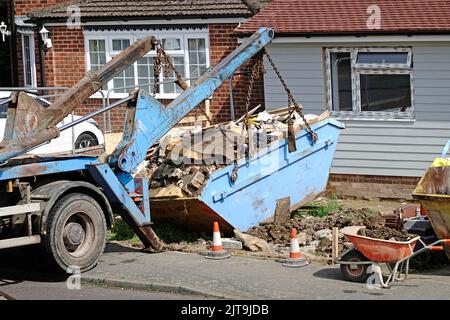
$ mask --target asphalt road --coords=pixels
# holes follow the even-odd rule
[[[314,263],[302,268],[286,268],[276,261],[233,256],[229,259],[218,261],[208,260],[198,254],[185,254],[177,252],[169,252],[150,254],[115,244],[109,244],[96,267],[90,271],[81,275],[81,290],[67,290],[67,276],[60,277],[37,271],[38,264],[24,254],[13,254],[6,256],[0,252],[0,290],[18,299],[188,299],[223,298],[240,300],[245,299],[304,299],[321,300],[325,299],[340,300],[369,299],[382,300],[393,299],[446,300],[450,299],[450,264],[425,272],[413,272],[405,282],[400,282],[390,289],[373,289],[364,284],[345,281],[337,265],[327,266]],[[126,288],[123,290],[116,288],[105,288],[105,285]]]
[[[162,292],[150,290],[138,290],[116,286],[97,286],[86,283],[83,281],[80,282],[81,289],[68,289],[67,284],[68,280],[67,276],[57,276],[48,272],[36,265],[39,261],[28,257],[29,251],[16,248],[18,249],[4,250],[0,252],[0,301],[6,298],[20,300],[194,300],[212,299],[203,295],[182,294],[173,292]],[[70,286],[73,287],[73,281],[70,281]]]
[[[19,300],[180,300],[205,299],[201,296],[185,295],[160,292],[155,292],[140,290],[134,290],[119,288],[98,287],[82,283],[80,290],[68,290],[65,282],[19,281],[21,280],[0,280],[0,290],[14,299]]]

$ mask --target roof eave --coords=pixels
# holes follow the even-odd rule
[[[450,34],[450,29],[446,30],[416,30],[394,31],[380,31],[380,30],[368,32],[366,31],[355,32],[351,31],[347,32],[290,32],[275,32],[275,37],[301,37],[310,38],[314,37],[337,36],[348,36],[363,37],[381,35],[393,35],[391,36],[402,35],[410,36],[419,35],[425,35]],[[250,31],[238,31],[234,32],[240,37],[248,37],[254,33]]]
[[[252,16],[250,14],[242,15],[230,15],[218,14],[216,15],[198,15],[176,16],[134,16],[112,17],[87,17],[81,18],[81,23],[98,22],[128,21],[157,20],[165,20],[170,21],[177,20],[184,21],[182,20],[195,19],[204,20],[221,18],[240,19],[246,19]],[[68,17],[41,17],[29,16],[29,20],[25,20],[36,24],[55,23],[63,23],[67,21]]]

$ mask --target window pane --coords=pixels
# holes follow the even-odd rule
[[[103,40],[97,40],[98,42],[99,51],[105,52],[106,51],[105,46],[106,48],[105,41]]]
[[[412,105],[411,98],[411,88],[410,75],[398,75],[394,74],[376,75],[365,75],[360,75],[361,93],[361,111],[385,111],[402,112],[409,111]]]
[[[197,39],[198,45],[198,50],[201,51],[205,51],[206,42],[205,39]]]
[[[166,38],[162,40],[162,45],[165,50],[181,50],[181,40],[177,38]]]
[[[105,40],[89,40],[89,49],[90,65],[90,69],[94,71],[97,70],[103,66],[106,62]],[[102,90],[107,90],[107,85],[106,85],[102,87]]]
[[[360,64],[406,64],[408,57],[408,52],[360,52],[358,54],[357,63]]]
[[[338,111],[352,111],[352,91],[351,68],[351,64],[350,53],[331,53],[331,73],[333,105],[333,110]]]
[[[98,41],[96,40],[89,40],[89,48],[91,52],[95,51],[99,51],[98,45]]]
[[[141,85],[149,85],[145,87],[140,87],[150,93],[153,93],[154,73],[153,58],[151,57],[145,57],[140,59],[139,59],[137,63],[138,69],[138,84]],[[157,88],[157,92],[159,92],[159,88]]]
[[[135,84],[134,69],[134,65],[131,65],[117,76],[115,77],[113,82],[114,88],[114,92],[117,93],[127,93],[133,88]]]
[[[124,82],[123,78],[116,77],[113,81],[113,84],[114,88],[120,88],[124,87]],[[122,93],[125,91],[121,89],[115,89],[114,92],[118,93]]]
[[[192,78],[197,78],[200,73],[199,68],[197,65],[191,65],[189,66],[190,74],[191,78],[194,74],[194,77]]]
[[[120,51],[122,46],[121,45],[121,41],[119,40],[113,40],[113,50],[116,51]]]
[[[199,64],[207,66],[206,65],[206,52],[204,51],[200,51],[199,50],[198,55]]]
[[[198,53],[195,51],[189,51],[189,60],[190,64],[198,64]]]
[[[125,71],[125,77],[130,77],[134,78],[134,68],[135,67],[132,66],[128,67]]]
[[[99,55],[99,64],[103,66],[105,63],[106,65],[106,53],[104,53],[100,52]]]
[[[189,78],[194,79],[198,78],[204,73],[207,68],[206,66],[206,62],[205,39],[188,39],[189,63],[189,69],[190,71]]]
[[[196,47],[196,39],[188,39],[188,44],[189,50],[194,50],[198,49]]]
[[[30,45],[31,41],[31,36],[27,35],[23,36],[24,57],[24,64],[25,68],[24,77],[24,84],[27,86],[32,86],[32,75],[31,54],[31,49]]]
[[[90,56],[90,60],[91,66],[94,65],[98,65],[100,63],[98,54],[96,53],[92,53],[91,51]]]
[[[122,51],[128,47],[130,46],[130,40],[128,39],[115,39],[112,41],[113,45],[113,51]]]
[[[186,77],[184,75],[184,58],[182,57],[173,57],[173,64],[175,68],[180,74],[182,77]],[[182,92],[182,89],[178,87],[179,86],[174,83],[167,83],[163,85],[163,93],[178,93]],[[175,73],[172,71],[170,78],[168,79],[164,77],[164,81],[176,80]],[[166,66],[164,66],[163,69],[165,70]]]
[[[131,65],[114,78],[113,84],[115,93],[127,93],[131,90],[135,83],[134,70],[134,65]],[[130,44],[130,39],[112,39],[113,52],[120,52],[126,49]]]

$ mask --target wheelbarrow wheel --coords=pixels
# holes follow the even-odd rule
[[[366,282],[370,275],[367,271],[370,265],[368,264],[357,264],[358,262],[362,262],[369,261],[364,255],[360,253],[357,249],[353,249],[340,258],[341,260],[347,262],[355,262],[355,264],[341,264],[340,269],[344,276],[348,281],[362,283]]]

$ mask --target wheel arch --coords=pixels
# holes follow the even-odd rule
[[[50,211],[59,200],[66,195],[72,193],[82,193],[92,197],[96,200],[102,209],[105,216],[108,227],[111,227],[114,221],[114,215],[110,203],[104,194],[94,185],[90,183],[82,181],[75,181],[66,180],[60,181],[51,182],[36,189],[31,192],[32,199],[41,200],[42,214],[40,228],[40,232],[45,234],[47,227],[47,219]]]

